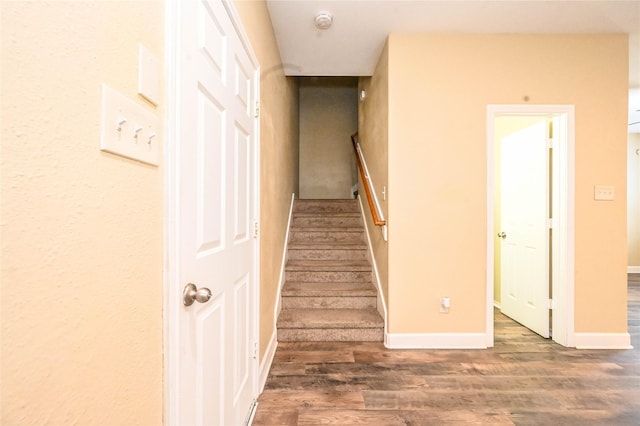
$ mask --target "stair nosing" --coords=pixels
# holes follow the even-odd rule
[[[356,232],[360,233],[364,230],[364,226],[349,226],[333,225],[319,226],[315,225],[313,226],[295,225],[290,226],[290,231],[297,232],[325,232],[328,230],[335,232]]]

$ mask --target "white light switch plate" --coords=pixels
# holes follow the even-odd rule
[[[161,139],[161,125],[158,115],[148,110],[119,92],[103,83],[102,88],[101,137],[100,146],[101,150],[153,165],[159,165]]]
[[[594,188],[594,200],[605,201],[610,201],[615,199],[615,190],[614,186],[604,185],[596,185]]]

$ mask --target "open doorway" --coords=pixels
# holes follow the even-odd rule
[[[573,106],[492,105],[488,107],[487,128],[488,171],[487,284],[487,324],[488,346],[493,346],[493,307],[498,307],[506,315],[544,337],[548,337],[565,346],[573,346]]]

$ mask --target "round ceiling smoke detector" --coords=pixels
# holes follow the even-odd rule
[[[315,26],[319,29],[323,30],[327,29],[332,26],[333,19],[331,14],[327,12],[322,12],[315,17]]]

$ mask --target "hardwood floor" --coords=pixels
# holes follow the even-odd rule
[[[342,342],[280,343],[263,393],[260,398],[253,425],[316,425],[320,424],[351,425],[355,424],[394,425],[486,424],[497,425],[640,425],[640,274],[629,275],[629,329],[634,350],[578,350],[566,348],[542,338],[497,312],[495,316],[495,348],[483,350],[388,350],[380,343],[346,343]]]

